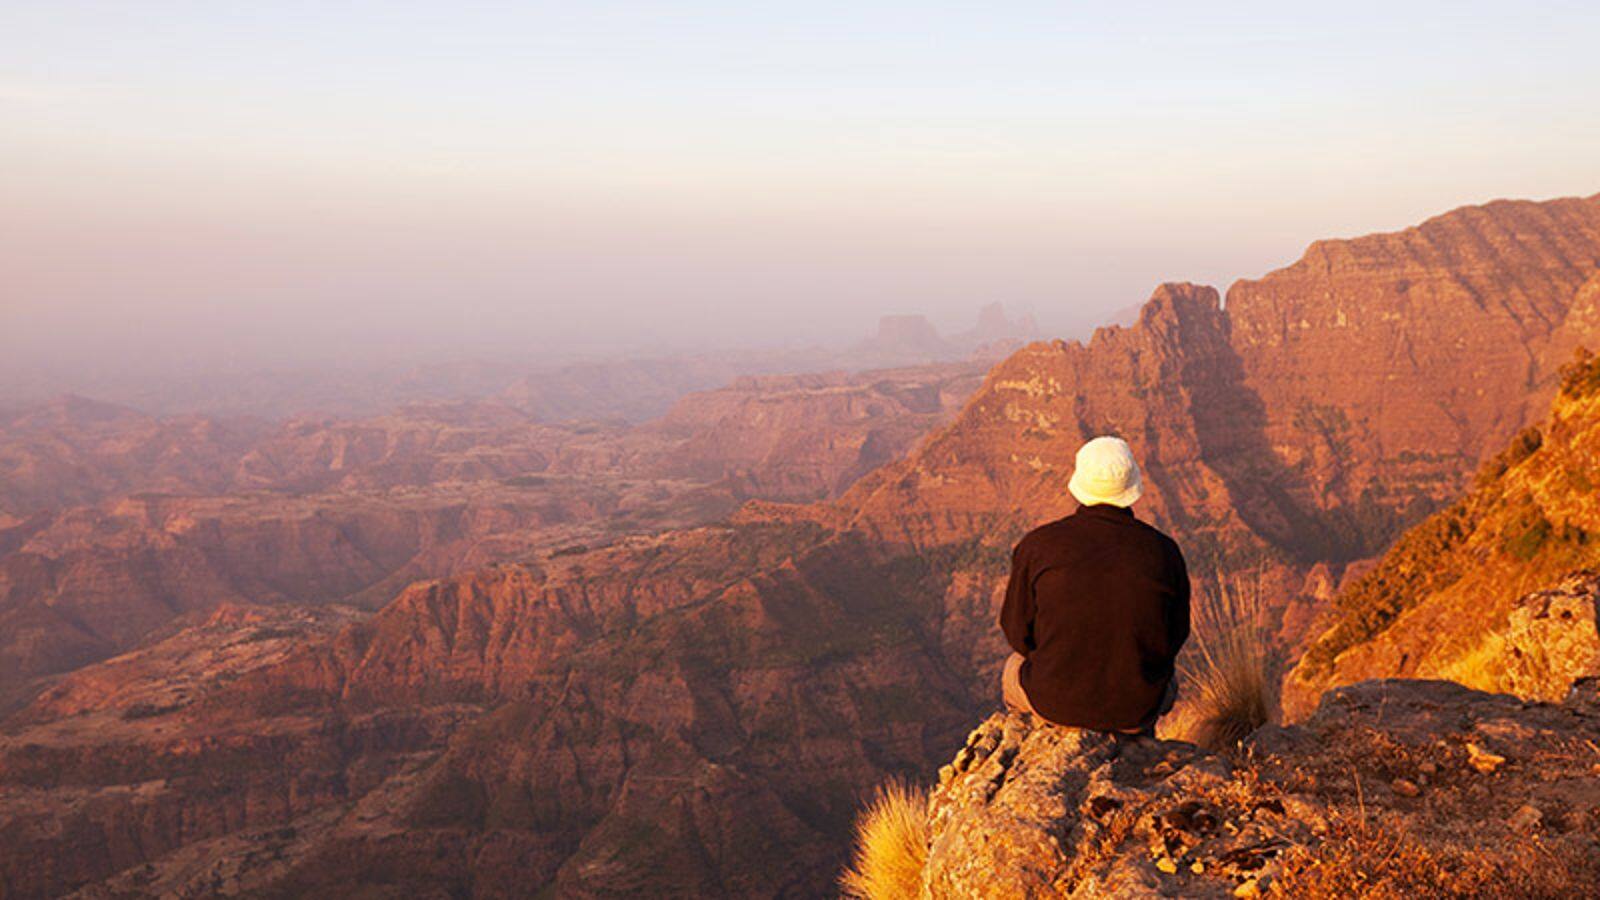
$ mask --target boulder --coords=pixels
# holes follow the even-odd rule
[[[1505,635],[1506,655],[1506,684],[1511,692],[1521,696],[1554,701],[1565,697],[1574,679],[1600,674],[1600,629],[1597,625],[1596,605],[1600,598],[1600,572],[1584,571],[1572,574],[1553,588],[1532,593],[1520,599],[1510,614]]]

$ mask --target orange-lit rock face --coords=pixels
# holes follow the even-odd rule
[[[1268,409],[1268,440],[1290,466],[1303,466],[1311,477],[1310,489],[1352,501],[1369,483],[1402,489],[1423,480],[1458,477],[1463,466],[1498,448],[1516,429],[1542,415],[1556,368],[1571,356],[1567,346],[1551,359],[1551,344],[1600,338],[1581,310],[1579,290],[1600,271],[1600,199],[1501,203],[1452,212],[1405,231],[1350,240],[1317,242],[1294,266],[1234,286],[1227,296],[1234,341],[1251,385]],[[1344,464],[1326,465],[1318,453],[1335,450]]]
[[[1101,329],[1087,346],[1057,342],[1030,345],[995,367],[959,417],[904,461],[863,479],[845,498],[861,528],[916,545],[935,545],[987,535],[998,526],[1002,541],[1017,530],[1070,512],[1076,505],[1066,490],[1075,451],[1087,438],[1106,433],[1120,434],[1134,443],[1149,488],[1139,510],[1167,528],[1175,528],[1206,513],[1226,518],[1233,513],[1224,488],[1202,456],[1202,439],[1193,410],[1196,392],[1212,391],[1224,403],[1230,376],[1237,381],[1237,367],[1227,343],[1227,325],[1214,290],[1190,285],[1165,285],[1155,293],[1135,327]]]
[[[1103,329],[1086,345],[1034,344],[997,366],[962,415],[905,462],[856,486],[865,521],[920,542],[980,516],[1037,521],[1072,507],[1064,491],[1074,449],[1085,437],[1113,431],[1129,439],[1152,476],[1145,510],[1174,530],[1205,530],[1241,518],[1255,536],[1296,554],[1338,558],[1367,555],[1384,545],[1362,540],[1364,508],[1395,509],[1418,497],[1435,501],[1451,494],[1477,460],[1542,412],[1557,370],[1575,345],[1600,337],[1592,319],[1600,257],[1600,198],[1542,203],[1500,203],[1455,211],[1402,233],[1314,244],[1301,261],[1258,280],[1236,283],[1220,311],[1215,291],[1190,285],[1165,285],[1151,298],[1135,327]]]

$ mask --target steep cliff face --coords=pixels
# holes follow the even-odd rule
[[[1325,688],[1371,677],[1444,677],[1484,689],[1509,690],[1506,639],[1508,618],[1524,593],[1550,587],[1573,570],[1600,564],[1600,414],[1600,360],[1592,359],[1568,368],[1547,421],[1524,432],[1483,467],[1471,492],[1405,534],[1374,568],[1338,595],[1318,637],[1286,682],[1285,701],[1291,711],[1306,711]]]
[[[1590,677],[1561,704],[1528,703],[1443,682],[1372,682],[1327,694],[1316,713],[1300,725],[1259,731],[1232,760],[1205,754],[1189,743],[1123,740],[1041,724],[1028,715],[994,716],[979,727],[941,775],[926,808],[930,839],[920,879],[923,897],[1136,897],[1341,896],[1587,896],[1600,887],[1600,786],[1593,777],[1594,756],[1573,750],[1600,736],[1600,683]]]
[[[1364,464],[1384,466],[1405,452],[1458,454],[1472,461],[1497,448],[1510,433],[1541,413],[1555,368],[1541,353],[1567,320],[1579,288],[1600,269],[1600,197],[1539,203],[1502,201],[1453,211],[1401,232],[1313,244],[1297,264],[1230,289],[1228,306],[1238,349],[1251,382],[1270,409],[1268,428],[1272,443],[1289,449],[1309,402],[1338,436],[1352,443]],[[1338,490],[1338,484],[1323,478],[1319,487]]]
[[[1030,345],[992,370],[978,393],[950,426],[938,432],[903,462],[887,467],[856,485],[842,501],[854,513],[853,525],[890,541],[928,547],[1021,528],[1066,513],[1075,505],[1065,490],[1076,448],[1088,437],[1109,431],[1126,435],[1136,446],[1151,485],[1147,514],[1168,527],[1202,521],[1209,514],[1224,518],[1232,511],[1222,486],[1206,467],[1192,409],[1197,393],[1227,391],[1209,383],[1237,372],[1227,341],[1227,327],[1215,290],[1191,285],[1165,285],[1154,294],[1134,328],[1102,328],[1087,346],[1057,342]]]
[[[1130,440],[1153,474],[1149,513],[1166,527],[1191,535],[1226,534],[1229,549],[1266,542],[1291,559],[1348,561],[1384,548],[1397,525],[1453,494],[1477,461],[1533,418],[1553,389],[1560,353],[1597,335],[1593,322],[1600,265],[1600,197],[1544,203],[1498,203],[1453,212],[1400,233],[1317,243],[1294,266],[1233,286],[1221,311],[1214,290],[1171,284],[1156,291],[1134,327],[1101,329],[1088,344],[1034,344],[999,365],[959,417],[905,461],[861,482],[847,499],[866,527],[921,546],[1007,522],[1031,524],[1071,507],[1063,491],[1077,441],[1097,433],[1115,431]]]

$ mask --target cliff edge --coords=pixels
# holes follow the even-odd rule
[[[1263,728],[1226,758],[1177,741],[1127,740],[1040,724],[1030,716],[996,714],[980,725],[941,776],[927,804],[928,848],[919,886],[923,897],[1392,896],[1594,896],[1600,875],[1600,678],[1581,678],[1560,703],[1531,702],[1439,681],[1371,681],[1335,690],[1300,725]]]

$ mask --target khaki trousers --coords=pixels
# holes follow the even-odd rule
[[[1013,711],[1037,714],[1020,683],[1020,669],[1026,658],[1014,651],[1006,660],[1002,673],[1002,696],[1006,707]]]

